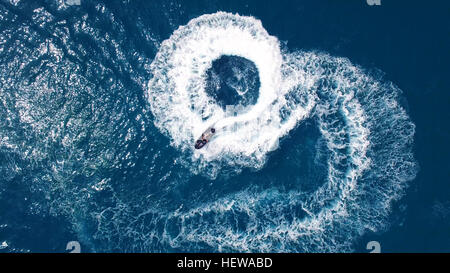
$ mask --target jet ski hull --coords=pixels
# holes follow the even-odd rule
[[[208,142],[204,143],[200,140],[198,140],[195,144],[195,149],[199,149],[203,148],[206,144]]]
[[[209,127],[206,131],[202,133],[201,137],[196,140],[195,145],[194,144],[195,149],[200,149],[204,147],[211,139],[214,135],[216,131],[215,130],[213,127]]]

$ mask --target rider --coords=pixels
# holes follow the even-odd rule
[[[208,140],[205,136],[205,134],[202,134],[201,138],[204,143],[208,142]],[[210,130],[213,135],[215,132],[215,128],[211,128],[211,130]]]

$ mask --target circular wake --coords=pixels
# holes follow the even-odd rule
[[[186,26],[175,31],[170,39],[163,42],[160,49],[151,66],[153,77],[149,84],[149,98],[157,127],[171,137],[173,145],[183,150],[193,150],[193,143],[205,129],[214,124],[218,132],[214,142],[192,155],[198,168],[204,168],[207,162],[218,161],[245,166],[261,167],[267,152],[276,148],[279,138],[284,135],[309,114],[314,105],[313,94],[306,92],[309,87],[303,75],[284,71],[285,67],[278,40],[266,32],[259,21],[249,17],[244,17],[223,13],[218,13],[213,15],[205,15],[193,20]],[[239,108],[230,106],[225,110],[205,92],[207,70],[211,68],[213,61],[224,55],[238,56],[252,61],[259,71],[260,87],[258,100],[254,105]],[[283,97],[294,90],[302,101],[291,106]],[[285,106],[290,108],[291,114],[289,118],[283,121],[282,110]],[[208,166],[209,171],[213,168]]]
[[[269,35],[258,19],[220,12],[198,17],[176,30],[169,39],[163,42],[151,66],[152,77],[149,82],[147,94],[156,127],[170,138],[172,145],[190,157],[184,161],[193,173],[202,173],[211,177],[217,177],[222,170],[232,168],[236,173],[246,167],[260,169],[266,161],[268,152],[273,151],[284,144],[281,139],[303,122],[312,122],[317,125],[323,144],[327,171],[325,182],[312,192],[252,187],[206,203],[173,212],[147,212],[167,223],[176,223],[178,229],[174,232],[165,231],[159,239],[174,248],[204,244],[221,251],[348,251],[351,247],[352,239],[368,230],[379,230],[385,226],[391,203],[402,195],[407,182],[415,177],[417,167],[411,151],[415,127],[396,100],[401,91],[392,84],[369,75],[343,58],[338,58],[316,52],[281,52],[278,39]],[[259,96],[255,104],[240,108],[231,106],[224,109],[205,92],[207,71],[220,56],[238,56],[253,62],[258,70],[260,82]],[[211,124],[217,128],[217,136],[201,150],[194,150],[193,143]]]

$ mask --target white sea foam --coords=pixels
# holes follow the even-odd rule
[[[279,138],[285,134],[310,113],[314,103],[312,99],[305,105],[295,105],[295,112],[287,123],[281,124],[280,110],[287,102],[281,98],[299,83],[297,78],[292,85],[292,80],[282,76],[283,57],[280,51],[279,42],[275,37],[269,35],[262,26],[261,22],[250,17],[245,17],[224,13],[219,13],[212,15],[204,15],[177,29],[169,39],[163,42],[159,51],[151,67],[154,76],[149,83],[148,94],[156,126],[171,137],[173,145],[183,150],[193,150],[193,160],[202,162],[240,156],[239,164],[261,166],[266,154],[276,144]],[[258,102],[246,111],[231,117],[205,93],[205,73],[212,66],[212,62],[224,55],[229,55],[243,57],[253,62],[259,71],[260,86]],[[213,142],[202,150],[194,151],[193,144],[202,132],[214,123],[218,133]]]
[[[5,241],[4,240],[0,246],[0,250],[3,249],[4,249],[8,247],[8,243]]]
[[[282,193],[275,189],[268,189],[261,192],[241,191],[184,212],[169,213],[162,218],[179,223],[180,229],[176,236],[165,231],[161,239],[174,248],[187,243],[204,243],[220,251],[288,251],[295,249],[306,251],[347,251],[351,249],[352,238],[368,229],[375,230],[381,228],[390,209],[390,203],[401,195],[407,181],[415,175],[415,164],[410,149],[412,138],[414,127],[400,106],[385,107],[400,91],[391,85],[384,85],[366,74],[347,60],[316,52],[281,52],[278,40],[266,32],[260,21],[254,18],[220,12],[198,17],[176,30],[168,40],[164,41],[151,67],[153,75],[148,87],[148,97],[156,126],[170,138],[173,146],[191,153],[190,171],[217,175],[223,166],[260,168],[264,163],[268,152],[277,148],[277,142],[300,122],[308,118],[315,119],[329,151],[327,181],[312,194],[306,196],[301,192]],[[233,55],[249,59],[258,69],[261,82],[258,102],[248,110],[230,118],[205,92],[205,73],[211,66],[213,61],[223,55]],[[204,149],[197,151],[193,149],[194,140],[212,123],[218,128],[218,136]],[[278,210],[299,206],[308,217],[289,219]],[[238,230],[234,227],[241,213],[247,217],[246,230]],[[389,127],[378,127],[381,123],[396,124],[396,131]],[[388,167],[394,160],[399,169]],[[262,211],[266,212],[264,217],[254,215]],[[370,150],[377,145],[378,152]]]
[[[115,79],[101,60],[105,57],[119,67],[138,51],[121,44],[124,27],[103,4],[95,7],[117,31],[104,34],[86,15],[73,24],[74,31],[93,38],[102,50],[96,58],[87,58],[90,47],[72,40],[68,26],[64,24],[54,31],[68,50],[61,50],[61,45],[37,34],[26,25],[20,31],[37,46],[28,48],[29,43],[17,43],[7,31],[0,38],[15,41],[4,50],[12,56],[24,56],[2,64],[1,91],[2,115],[6,117],[0,135],[0,146],[9,153],[1,172],[7,182],[28,172],[33,189],[44,193],[51,205],[40,204],[41,210],[68,215],[80,239],[94,251],[188,251],[275,251],[288,252],[351,251],[353,239],[369,230],[378,231],[384,227],[392,202],[402,196],[407,181],[413,179],[417,170],[411,150],[415,127],[397,101],[400,90],[390,83],[370,75],[344,58],[337,58],[324,53],[281,50],[278,39],[269,35],[258,19],[221,12],[196,18],[177,30],[164,42],[150,68],[152,74],[147,93],[156,126],[171,140],[171,145],[180,151],[180,158],[171,158],[165,143],[154,131],[134,92],[127,92],[127,85]],[[206,72],[213,61],[223,55],[236,55],[250,60],[258,70],[260,82],[259,99],[255,105],[223,109],[205,93]],[[289,151],[301,148],[294,133],[286,140],[281,139],[304,122],[321,134],[310,147],[321,169],[305,180],[265,172],[239,177],[239,186],[221,175],[249,167],[258,170],[265,164],[268,152],[290,144]],[[209,126],[217,121],[218,136],[202,150],[194,150],[193,141]],[[28,72],[21,70],[40,59],[47,63],[35,78],[12,77],[10,71]],[[48,27],[53,18],[39,8],[35,15],[36,25]],[[146,68],[138,73],[126,65],[128,75],[141,85],[148,75]],[[65,54],[90,60],[85,71],[72,64]],[[183,193],[184,183],[206,185],[194,192]],[[220,178],[213,181],[196,180],[189,172]],[[124,170],[123,175],[137,183],[123,183],[112,170]],[[134,165],[143,162],[138,171],[150,175],[135,180]],[[142,31],[149,45],[158,44],[147,31]],[[314,187],[303,192],[303,184],[312,183]],[[145,23],[138,19],[138,29],[146,30]],[[293,187],[284,187],[289,179],[298,184]],[[106,79],[101,86],[96,83],[97,78]],[[9,240],[8,250],[16,251]],[[145,60],[147,56],[141,55],[136,59]],[[179,168],[179,162],[189,169]],[[237,109],[238,115],[230,114]]]

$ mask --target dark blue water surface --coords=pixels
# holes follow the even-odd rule
[[[449,125],[450,85],[450,4],[446,1],[381,1],[381,6],[370,6],[364,0],[322,1],[79,1],[0,1],[0,252],[65,252],[68,241],[79,241],[82,252],[310,252],[368,252],[366,246],[369,241],[379,241],[382,252],[450,252]],[[267,152],[263,166],[241,167],[238,158],[228,158],[214,168],[215,174],[196,168],[196,161],[190,161],[193,151],[180,149],[173,143],[172,136],[155,126],[157,119],[149,106],[147,84],[156,75],[151,65],[163,42],[177,29],[196,17],[220,11],[256,17],[269,34],[279,39],[283,56],[296,52],[309,52],[322,57],[316,66],[326,75],[316,85],[319,102],[313,113],[329,110],[328,114],[313,114],[279,139],[279,146]],[[328,90],[339,90],[340,82],[333,76],[341,68],[342,76],[355,81],[356,96],[372,124],[368,152],[371,164],[358,181],[357,195],[346,204],[348,214],[312,234],[302,234],[300,222],[340,202],[330,182],[329,165],[336,164],[336,182],[353,166],[350,155],[351,132],[346,131],[349,118],[343,109],[334,110],[327,102],[343,103]],[[260,81],[256,67],[249,59],[233,56],[225,56],[215,61],[205,77],[208,96],[225,110],[227,105],[250,106],[258,102]],[[340,139],[346,148],[333,151],[326,133],[342,130],[348,133]],[[357,67],[379,85],[380,92],[372,92],[371,85],[353,75],[347,67]],[[322,190],[329,199],[315,200],[314,193]],[[382,194],[393,195],[387,204],[383,203]],[[334,156],[342,161],[332,163]],[[298,99],[291,95],[287,102]]]

